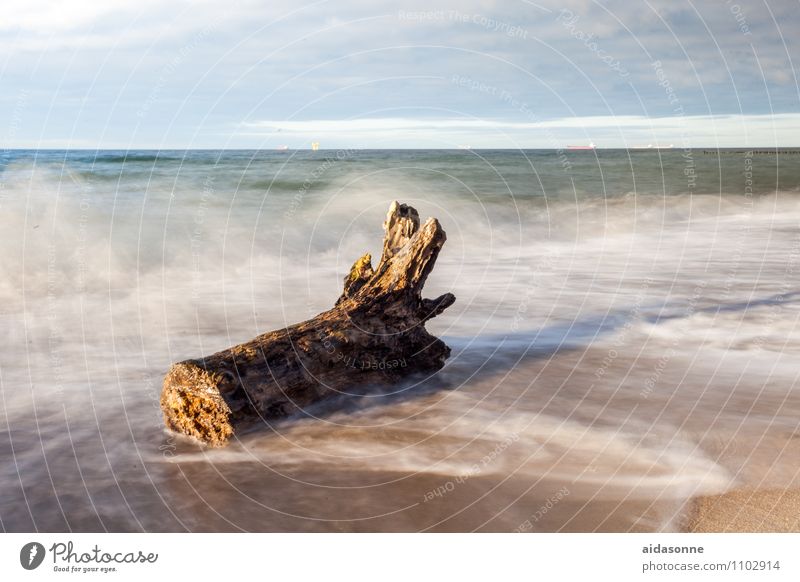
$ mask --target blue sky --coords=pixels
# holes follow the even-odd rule
[[[0,33],[3,49],[0,59],[0,138],[4,147],[194,148],[305,147],[318,140],[323,148],[469,147],[559,147],[592,142],[601,147],[654,145],[696,146],[800,146],[800,85],[795,67],[800,61],[800,3],[796,0],[763,1],[725,0],[530,1],[524,0],[439,2],[268,1],[175,1],[137,0],[52,2],[15,0],[4,4]]]

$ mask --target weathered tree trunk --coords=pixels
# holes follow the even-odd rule
[[[447,345],[427,332],[424,323],[439,314],[456,300],[450,292],[433,300],[421,298],[421,291],[447,236],[436,219],[430,217],[421,228],[417,211],[413,207],[393,202],[384,224],[385,236],[382,255],[377,268],[373,270],[369,253],[357,260],[345,280],[343,293],[333,308],[305,322],[261,335],[252,340],[207,357],[173,364],[164,381],[161,403],[167,427],[215,446],[224,445],[240,425],[256,420],[289,415],[330,394],[346,393],[367,385],[393,383],[415,372],[432,372],[441,368],[451,352]]]

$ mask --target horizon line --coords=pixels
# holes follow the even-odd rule
[[[110,147],[48,147],[44,148],[26,147],[0,148],[0,155],[22,151],[37,152],[84,151],[125,151],[129,152],[140,151],[245,151],[285,152],[297,152],[301,151],[316,152],[359,151],[459,151],[463,152],[478,151],[561,151],[574,153],[578,152],[582,153],[601,150],[649,151],[690,150],[740,150],[744,151],[765,150],[777,151],[782,150],[800,150],[800,145],[786,146],[654,146],[599,146],[589,147],[579,144],[560,147],[533,147],[511,148],[473,147],[410,147],[380,148],[358,147],[321,148],[315,149],[308,147],[279,149],[281,148],[207,147],[138,147],[132,148]]]

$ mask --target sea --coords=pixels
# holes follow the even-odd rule
[[[695,499],[736,489],[777,490],[800,486],[800,366],[800,150],[651,148],[639,150],[396,150],[176,151],[14,150],[0,152],[0,528],[4,531],[92,532],[215,531],[682,531]],[[440,221],[448,237],[424,291],[429,298],[452,291],[457,302],[426,326],[453,349],[445,367],[432,377],[392,387],[376,386],[355,400],[322,402],[306,414],[264,423],[241,434],[225,448],[209,448],[166,430],[159,406],[162,381],[171,363],[210,354],[265,332],[300,322],[334,306],[351,263],[366,252],[380,255],[383,218],[394,199]]]

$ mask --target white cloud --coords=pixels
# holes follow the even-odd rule
[[[774,115],[722,115],[662,117],[652,118],[641,116],[607,116],[573,117],[534,122],[467,118],[371,118],[361,119],[267,120],[244,124],[250,136],[279,137],[282,141],[323,139],[329,142],[330,147],[373,147],[390,136],[405,143],[438,144],[442,148],[449,144],[469,143],[473,147],[532,147],[552,148],[574,143],[594,142],[598,147],[624,147],[652,144],[697,147],[795,146],[800,132],[800,114]]]
[[[107,2],[98,2],[94,0],[73,0],[65,1],[43,0],[28,0],[24,2],[8,2],[4,4],[0,21],[0,31],[12,31],[19,30],[33,32],[39,35],[45,35],[82,28],[88,26],[104,17],[114,14],[120,15],[137,9],[141,10],[149,4],[154,4],[153,0],[115,0]]]

